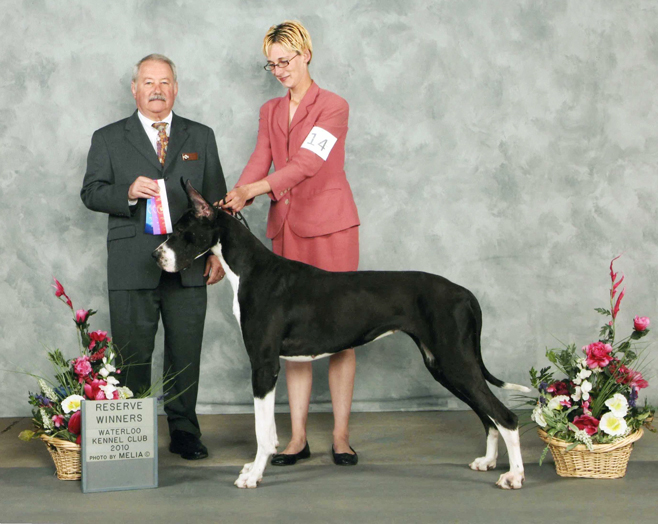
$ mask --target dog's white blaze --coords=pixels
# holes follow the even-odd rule
[[[239,284],[240,278],[231,269],[223,257],[221,244],[218,243],[210,249],[219,259],[234,292],[233,313],[236,318],[241,329],[240,309],[238,297]]]
[[[168,272],[176,272],[176,258],[175,253],[172,249],[167,246],[165,242],[158,247],[157,250],[159,253],[159,264],[162,269]]]
[[[235,485],[240,488],[255,488],[262,479],[263,473],[271,455],[275,454],[278,443],[274,414],[275,400],[275,388],[262,399],[254,398],[254,406],[256,433],[258,447],[256,456],[253,462],[245,465],[238,478],[235,482]]]
[[[520,441],[518,429],[510,430],[498,424],[490,417],[489,418],[493,421],[504,440],[507,448],[510,465],[510,471],[501,475],[496,484],[503,489],[520,489],[525,478],[520,446]]]
[[[284,356],[280,355],[280,358],[288,361],[299,362],[307,362],[314,361],[320,359],[325,358],[336,353],[326,353],[324,354],[304,356]]]

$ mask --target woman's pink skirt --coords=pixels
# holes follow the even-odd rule
[[[358,226],[327,235],[316,237],[300,237],[291,230],[286,219],[280,232],[272,241],[273,252],[288,259],[298,261],[309,264],[324,270],[337,272],[354,271],[358,270],[359,256],[359,243]]]

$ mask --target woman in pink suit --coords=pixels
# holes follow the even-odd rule
[[[274,253],[330,271],[353,271],[357,269],[359,256],[358,233],[359,218],[351,190],[344,171],[345,144],[349,107],[344,99],[319,87],[311,78],[308,67],[312,58],[312,44],[308,32],[298,21],[287,21],[271,27],[264,39],[263,52],[269,61],[265,67],[288,91],[285,96],[268,101],[261,107],[258,136],[256,147],[233,190],[226,195],[224,208],[239,211],[260,195],[267,194],[271,199],[266,236],[271,239]],[[359,459],[349,444],[349,423],[356,363],[353,348],[330,356],[329,381],[334,417],[332,456],[335,463],[341,465],[355,465]],[[291,465],[310,455],[306,431],[312,381],[312,362],[285,361],[292,426],[292,438],[285,450],[272,458],[272,465]],[[275,171],[267,175],[273,162]]]

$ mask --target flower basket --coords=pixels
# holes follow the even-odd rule
[[[81,446],[72,442],[41,434],[40,437],[45,443],[50,454],[56,466],[57,478],[61,480],[81,480]]]
[[[641,438],[643,434],[642,428],[615,442],[607,444],[593,444],[591,452],[585,444],[580,444],[567,452],[567,448],[571,443],[548,435],[544,430],[538,428],[539,437],[548,445],[554,459],[557,474],[563,477],[570,477],[608,479],[620,478],[625,476],[631,452],[633,448],[633,443]]]

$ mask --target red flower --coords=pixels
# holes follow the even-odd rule
[[[76,444],[80,445],[81,443],[81,435],[78,435],[76,439]]]
[[[55,285],[51,286],[56,290],[56,297],[60,298],[61,296],[65,297],[65,301],[70,308],[73,309],[73,306],[71,301],[69,297],[67,296],[63,287],[59,281],[53,277],[54,282],[55,280]]]
[[[95,342],[102,342],[106,340],[107,338],[107,332],[106,332],[98,330],[97,331],[91,332],[89,335],[91,340]],[[90,349],[93,347],[90,343]]]
[[[94,353],[90,356],[90,360],[91,362],[95,362],[103,359],[105,355],[105,346],[98,351]],[[94,344],[95,346],[95,341]]]
[[[568,387],[566,383],[562,381],[557,381],[546,388],[546,391],[556,396],[559,395],[564,395],[568,396],[569,392]]]
[[[639,332],[643,332],[644,331],[649,327],[650,323],[650,319],[646,317],[642,317],[636,316],[634,319],[634,330]]]
[[[587,364],[591,369],[602,368],[607,366],[612,360],[611,353],[613,349],[611,345],[600,342],[596,342],[582,348],[587,354]]]
[[[54,282],[55,280],[55,285],[51,286],[56,289],[56,297],[66,296],[65,290],[59,281],[53,277]]]
[[[68,428],[69,432],[76,435],[80,435],[81,425],[81,411],[79,410],[73,414],[69,420],[68,424]]]
[[[589,415],[585,414],[574,418],[573,424],[580,430],[584,430],[590,436],[595,434],[598,430],[599,420]]]
[[[623,288],[616,302],[612,313],[613,319],[615,319],[619,311],[620,307],[621,300],[623,299],[625,292],[625,288]],[[621,283],[621,282],[622,281],[618,282]]]

